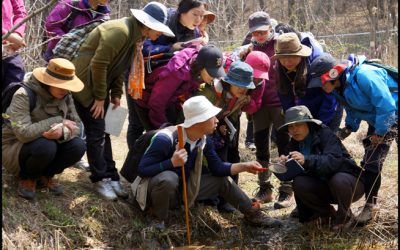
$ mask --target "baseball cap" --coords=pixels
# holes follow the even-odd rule
[[[197,56],[196,60],[199,65],[205,68],[208,74],[214,78],[220,78],[224,76],[225,72],[223,66],[223,56],[222,52],[219,48],[214,45],[206,45],[201,48]]]
[[[336,65],[336,61],[331,55],[327,53],[323,53],[323,54],[314,59],[312,63],[310,65],[310,73],[311,79],[308,85],[310,87],[322,87],[322,85],[321,76],[327,72],[331,69]]]
[[[249,18],[248,25],[249,23],[249,29],[250,33],[260,30],[261,31],[266,31],[270,30],[271,26],[270,28],[271,23],[269,14],[263,11],[259,11],[250,15]]]

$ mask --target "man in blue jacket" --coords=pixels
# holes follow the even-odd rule
[[[333,92],[337,98],[344,106],[347,114],[345,122],[345,127],[339,130],[338,134],[341,139],[346,138],[350,133],[358,130],[361,121],[366,121],[369,125],[367,136],[363,141],[365,152],[361,165],[364,169],[366,205],[358,218],[358,223],[366,223],[375,217],[379,209],[377,205],[377,199],[378,193],[381,183],[381,173],[382,167],[393,140],[397,138],[398,84],[384,69],[362,63],[366,60],[365,56],[360,56],[355,63],[349,66],[342,64],[337,64],[320,77],[324,91],[328,93]]]
[[[159,131],[153,138],[138,166],[138,176],[132,185],[133,194],[143,210],[150,207],[153,213],[155,226],[160,229],[164,228],[164,222],[167,218],[169,209],[178,207],[181,203],[182,178],[181,167],[184,161],[187,183],[188,203],[190,207],[196,201],[204,200],[219,195],[244,214],[245,221],[253,225],[274,227],[282,225],[280,221],[271,218],[261,212],[259,203],[251,200],[229,176],[245,171],[255,174],[264,170],[259,163],[255,161],[239,163],[233,163],[223,162],[216,153],[212,143],[205,135],[213,133],[216,128],[218,120],[215,116],[222,110],[212,105],[205,96],[194,96],[183,103],[183,111],[185,119],[182,125],[184,129],[184,149],[177,149],[174,145],[174,133],[168,128]],[[207,167],[209,171],[202,172],[203,167]]]

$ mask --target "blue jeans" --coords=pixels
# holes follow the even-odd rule
[[[19,155],[19,162],[21,169],[20,176],[23,180],[28,178],[33,179],[43,176],[53,177],[54,175],[62,173],[64,169],[69,167],[78,161],[84,154],[86,150],[85,142],[80,138],[76,137],[66,142],[60,143],[54,140],[50,140],[40,136],[39,138],[23,145]]]
[[[87,156],[90,168],[91,174],[90,178],[93,183],[101,180],[105,178],[110,178],[114,181],[118,181],[120,178],[113,159],[110,135],[105,132],[105,122],[104,118],[94,119],[90,110],[92,106],[86,107],[82,106],[79,102],[75,101],[75,105],[77,112],[81,119],[84,125],[86,133],[87,152]],[[109,97],[107,96],[105,100],[104,109],[106,111],[109,104]]]

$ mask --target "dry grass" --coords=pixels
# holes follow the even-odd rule
[[[25,201],[16,194],[16,182],[6,171],[2,172],[2,200],[3,216],[2,227],[3,249],[150,249],[168,248],[185,245],[185,223],[183,210],[173,211],[170,215],[170,227],[164,232],[159,232],[147,227],[143,212],[122,201],[112,202],[101,200],[93,191],[87,173],[70,167],[58,179],[65,187],[65,194],[58,197],[39,191],[34,202]],[[353,228],[339,234],[334,234],[326,228],[317,227],[307,228],[288,216],[293,208],[274,210],[272,204],[263,205],[262,209],[269,215],[284,220],[284,225],[281,229],[255,228],[242,223],[242,214],[236,213],[231,215],[219,214],[214,208],[201,206],[191,209],[190,214],[192,245],[200,249],[352,249],[397,249],[398,218],[397,213],[398,206],[397,147],[393,145],[385,163],[380,198],[381,211],[378,221],[364,227]],[[112,137],[115,160],[119,169],[121,167],[127,153],[126,135],[124,131],[119,138]],[[359,161],[363,152],[360,140],[367,131],[364,124],[361,131],[345,139],[345,145]],[[250,197],[257,187],[256,176],[245,173],[240,175],[240,185]],[[240,148],[242,160],[251,160],[256,157],[241,144]],[[354,213],[363,205],[363,200],[352,205]],[[273,176],[273,184],[277,187],[278,181]],[[246,121],[243,116],[242,128],[245,128]],[[244,134],[242,130],[241,141],[244,141]],[[125,187],[129,188],[128,183],[124,182]],[[277,155],[275,148],[272,155]],[[182,249],[192,249],[187,247]]]

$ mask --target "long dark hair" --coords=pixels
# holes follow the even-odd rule
[[[202,65],[196,60],[197,58],[196,56],[196,59],[192,61],[191,65],[190,66],[192,75],[198,80],[201,80],[201,74],[200,76],[201,71],[204,67],[204,65]]]
[[[297,67],[296,74],[294,78],[295,79],[289,79],[289,76],[288,76],[285,68],[280,64],[279,60],[276,60],[277,72],[277,83],[276,81],[278,91],[280,94],[287,95],[294,87],[294,93],[296,96],[303,97],[305,94],[307,79],[307,75],[308,71],[307,66],[307,57],[302,57],[301,61]],[[294,86],[292,86],[291,82],[294,82]]]
[[[178,15],[182,14],[187,12],[194,8],[196,8],[202,5],[204,5],[206,9],[207,7],[207,5],[205,1],[199,0],[181,0],[179,4],[178,5],[177,11]]]

